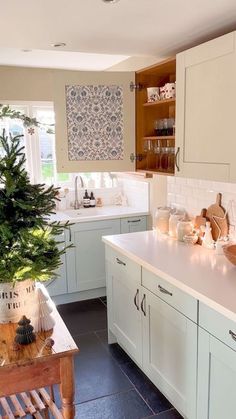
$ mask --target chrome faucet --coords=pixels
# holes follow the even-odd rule
[[[82,177],[77,175],[75,178],[75,196],[74,205],[74,209],[78,209],[80,205],[78,198],[78,177],[80,180],[80,184],[81,188],[84,188],[84,183]]]

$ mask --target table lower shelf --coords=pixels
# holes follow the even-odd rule
[[[53,398],[53,392],[51,389],[50,393],[44,388],[41,388],[33,390],[27,392],[23,392],[5,397],[0,397],[0,418],[3,419],[7,418],[10,419],[19,418],[23,418],[30,414],[37,419],[41,419],[48,418],[50,413],[51,417],[58,419],[64,419],[60,411],[54,402]]]

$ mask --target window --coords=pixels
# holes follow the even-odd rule
[[[53,104],[48,102],[38,103],[33,102],[31,103],[26,102],[20,103],[11,103],[7,102],[11,108],[15,109],[31,117],[35,117],[40,123],[46,125],[39,128],[35,127],[32,129],[24,128],[20,120],[5,119],[0,121],[0,132],[5,127],[7,134],[18,135],[23,135],[22,139],[22,143],[25,147],[26,159],[26,168],[29,174],[32,183],[45,183],[49,185],[53,184],[58,186],[67,187],[73,187],[76,173],[57,173],[56,166],[55,135],[47,133],[48,125],[54,125],[55,121]],[[112,187],[113,182],[112,177],[109,173],[80,173],[84,181],[84,184],[86,188]],[[0,157],[1,155],[1,147],[0,149]]]

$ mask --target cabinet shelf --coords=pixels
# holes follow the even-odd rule
[[[143,137],[143,140],[174,140],[175,138],[175,136],[147,136]]]
[[[142,105],[145,107],[152,107],[159,106],[167,104],[173,104],[174,106],[175,102],[175,98],[170,98],[172,99],[166,99],[153,102],[147,102]]]

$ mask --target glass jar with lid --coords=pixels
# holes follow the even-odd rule
[[[167,207],[158,207],[155,214],[155,226],[158,232],[165,234],[168,234],[169,228],[169,221],[171,210],[171,208]]]

